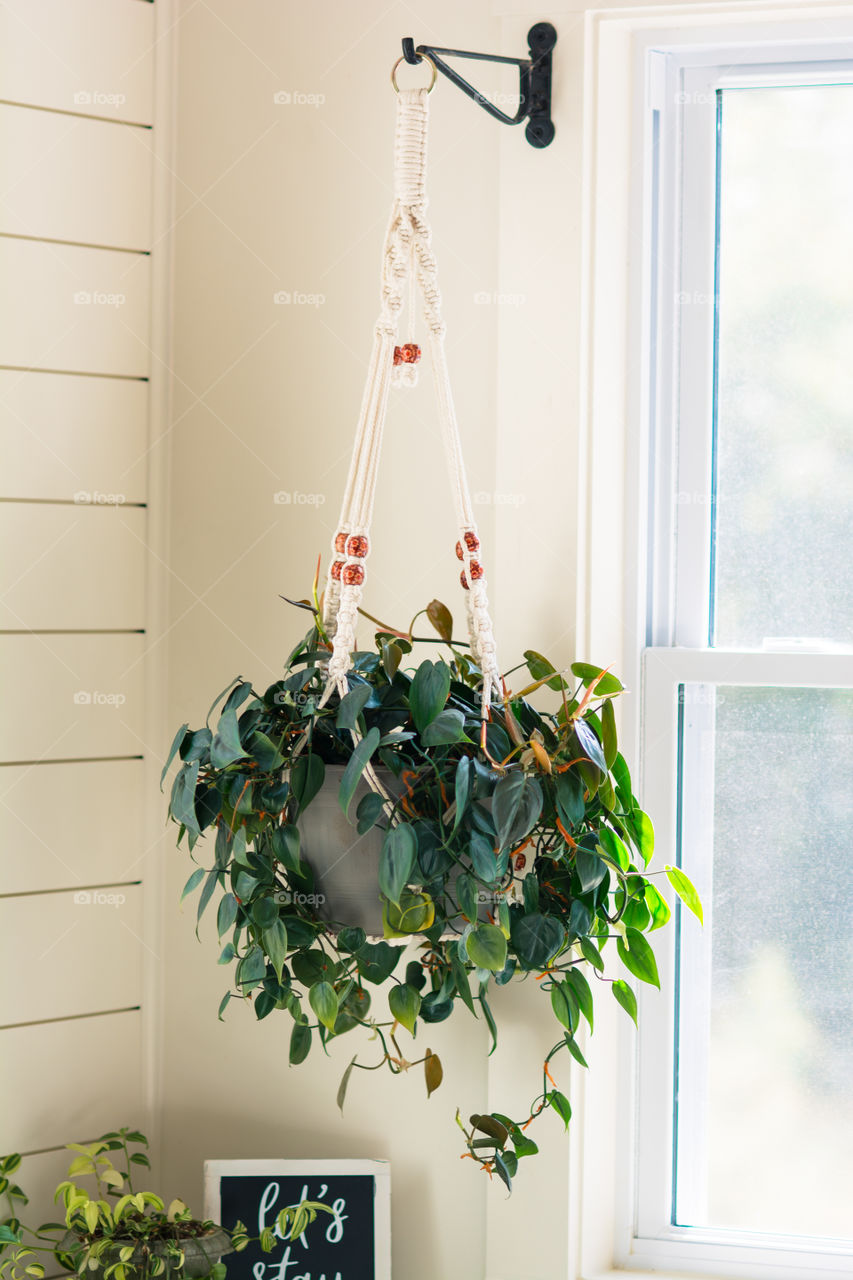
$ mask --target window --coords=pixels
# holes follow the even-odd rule
[[[642,769],[644,802],[658,825],[658,866],[678,861],[698,885],[705,907],[705,927],[682,911],[661,957],[663,996],[645,995],[641,1003],[633,1241],[626,1264],[753,1277],[853,1276],[853,614],[853,47],[849,42],[775,41],[698,46],[645,42],[644,78],[647,371],[643,382],[649,433],[648,586],[640,615],[643,651]]]

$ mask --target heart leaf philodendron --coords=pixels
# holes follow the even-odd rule
[[[653,878],[659,875],[688,908],[701,917],[699,898],[683,869],[648,872],[654,841],[652,824],[633,795],[628,767],[618,748],[612,701],[624,691],[614,674],[583,662],[561,672],[534,649],[525,653],[526,687],[493,703],[487,723],[481,722],[481,674],[465,645],[453,639],[450,612],[435,600],[425,612],[441,638],[443,656],[408,665],[417,636],[378,624],[375,651],[355,652],[345,694],[324,698],[329,645],[315,604],[313,627],[291,653],[282,678],[262,692],[240,677],[220,695],[218,717],[207,728],[178,730],[163,774],[179,759],[168,811],[196,862],[184,892],[200,891],[198,921],[216,893],[221,965],[234,965],[234,988],[221,1000],[220,1018],[232,997],[250,1001],[260,1021],[279,1009],[291,1017],[290,1062],[298,1065],[320,1046],[360,1028],[378,1048],[378,1061],[350,1060],[337,1097],[341,1107],[354,1070],[389,1069],[394,1075],[423,1064],[428,1096],[442,1083],[443,1065],[430,1049],[409,1061],[400,1047],[401,1028],[410,1036],[448,1018],[460,1003],[488,1026],[492,1052],[498,1037],[499,1012],[491,1004],[494,988],[532,976],[530,999],[549,1003],[561,1037],[544,1057],[541,1089],[523,1116],[473,1115],[466,1126],[457,1115],[469,1156],[510,1188],[520,1160],[538,1150],[528,1131],[532,1120],[551,1110],[565,1127],[572,1112],[551,1071],[558,1053],[586,1066],[580,1038],[593,1026],[593,989],[609,987],[616,1001],[636,1022],[637,1000],[626,976],[658,987],[658,969],[648,935],[667,922],[671,910]],[[383,904],[384,940],[369,939],[359,927],[318,917],[313,873],[300,851],[300,819],[325,786],[328,765],[344,766],[336,798],[358,836],[376,827],[382,845],[376,894]],[[389,983],[386,1015],[372,1007],[375,988]],[[384,796],[372,789],[355,801],[365,779],[385,778]]]

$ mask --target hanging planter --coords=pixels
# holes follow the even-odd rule
[[[584,1065],[581,1023],[593,1024],[593,988],[608,989],[633,1019],[637,1004],[627,976],[658,986],[656,962],[647,935],[666,923],[671,912],[654,879],[664,873],[688,907],[702,914],[694,889],[679,868],[650,873],[653,827],[633,795],[628,767],[618,748],[613,703],[623,686],[612,673],[582,662],[560,672],[536,650],[502,675],[492,631],[480,543],[467,484],[444,354],[444,329],[425,209],[426,90],[398,93],[394,206],[383,258],[382,305],[344,500],[323,597],[297,602],[311,613],[311,628],[289,656],[283,677],[264,692],[239,679],[225,693],[215,724],[178,730],[164,772],[180,756],[168,810],[195,858],[206,851],[183,893],[200,890],[199,919],[216,894],[222,964],[234,963],[234,989],[222,998],[220,1017],[233,996],[251,1001],[258,1020],[280,1010],[292,1020],[290,1062],[299,1065],[317,1042],[361,1033],[370,1058],[357,1049],[338,1089],[341,1107],[353,1071],[385,1065],[395,1075],[421,1063],[428,1095],[440,1087],[443,1071],[437,1055],[401,1047],[402,1030],[423,1046],[428,1025],[449,1018],[461,1006],[487,1025],[494,1049],[499,1031],[490,1000],[493,987],[528,978],[529,999],[550,1004],[559,1038],[543,1055],[542,1085],[524,1115],[478,1114],[462,1125],[468,1155],[510,1186],[520,1159],[538,1150],[527,1126],[548,1111],[568,1126],[571,1109],[551,1066],[561,1051]],[[456,508],[468,636],[454,638],[451,612],[436,600],[424,611],[445,656],[412,663],[417,620],[403,631],[377,622],[373,648],[355,650],[382,433],[391,377],[411,381],[419,349],[413,340],[398,344],[398,320],[405,294],[420,291]],[[545,711],[527,701],[534,692],[551,698]],[[605,971],[605,948],[617,971]]]

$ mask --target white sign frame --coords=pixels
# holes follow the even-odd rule
[[[252,1159],[210,1160],[204,1161],[204,1214],[207,1219],[220,1223],[221,1203],[220,1184],[222,1177],[296,1177],[333,1179],[346,1176],[372,1176],[374,1180],[374,1280],[391,1280],[391,1170],[389,1161],[368,1159],[332,1159],[278,1159],[258,1160]]]

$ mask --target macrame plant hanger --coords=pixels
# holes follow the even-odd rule
[[[455,552],[462,565],[461,582],[465,591],[471,656],[482,672],[481,718],[486,722],[493,697],[502,691],[477,528],[465,469],[445,353],[445,327],[427,214],[426,171],[428,96],[436,80],[435,66],[429,88],[399,89],[392,73],[397,102],[394,154],[394,199],[382,256],[381,303],[340,517],[332,542],[332,555],[324,597],[323,624],[334,646],[328,664],[324,703],[335,689],[344,697],[356,639],[358,612],[364,586],[380,454],[391,384],[410,385],[415,381],[419,349],[412,340],[399,344],[399,325],[405,297],[420,294],[426,331],[426,343],[433,371],[439,419],[454,498],[459,537]],[[385,794],[369,766],[365,772],[373,788]],[[410,326],[404,337],[415,337]]]

